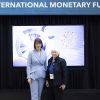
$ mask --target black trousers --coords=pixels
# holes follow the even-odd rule
[[[63,100],[63,90],[60,90],[62,89],[58,87],[60,86],[55,86],[52,79],[51,81],[50,79],[49,83],[48,92],[47,90],[48,93],[47,94],[48,98],[47,96],[48,100]]]

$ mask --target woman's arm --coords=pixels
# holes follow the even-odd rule
[[[61,63],[62,73],[62,84],[67,84],[67,76],[68,78],[67,73],[67,64],[65,60],[66,59],[61,59]]]
[[[29,52],[27,60],[27,65],[26,69],[27,75],[27,79],[28,79],[32,78],[30,76],[30,69],[31,65],[32,61],[31,63],[32,59],[31,55],[32,57],[31,52]]]

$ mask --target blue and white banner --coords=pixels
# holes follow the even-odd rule
[[[0,15],[100,15],[100,0],[0,0]]]

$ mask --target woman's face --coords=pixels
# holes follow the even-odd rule
[[[55,58],[58,56],[59,56],[59,54],[56,50],[52,50],[51,53],[52,57]]]
[[[36,41],[35,48],[36,46],[36,50],[41,50],[41,45],[42,47],[41,43],[37,42]]]

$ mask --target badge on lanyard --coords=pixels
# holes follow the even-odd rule
[[[54,79],[54,74],[50,74],[50,79]]]

